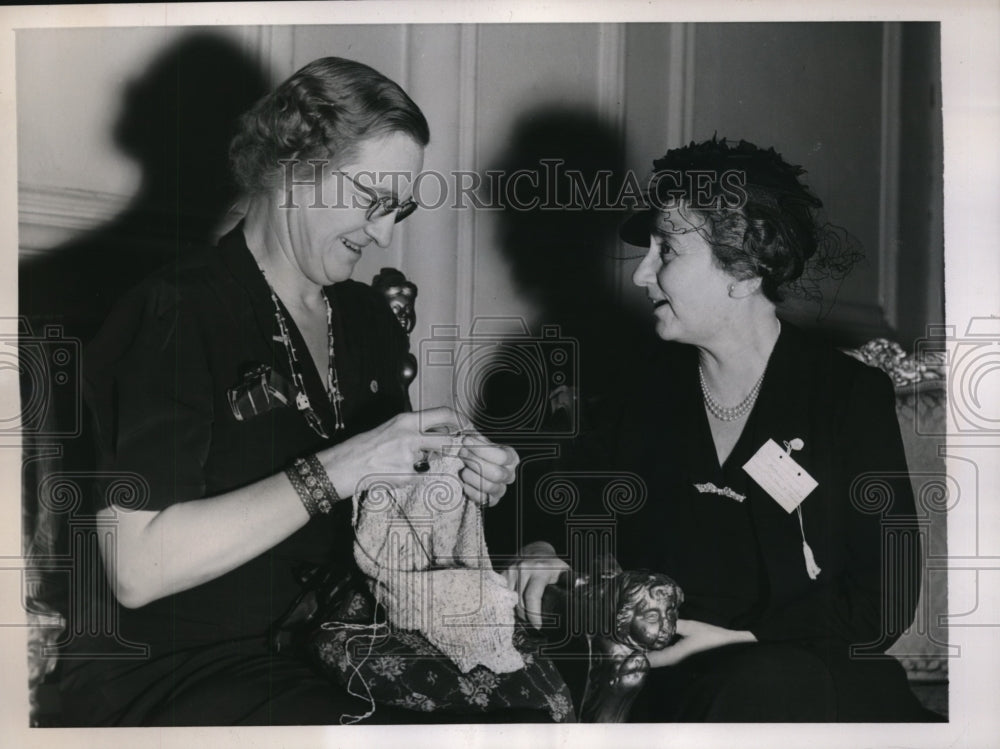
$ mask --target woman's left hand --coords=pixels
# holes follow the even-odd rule
[[[517,453],[511,447],[497,444],[478,434],[467,434],[462,439],[462,447],[457,454],[465,464],[459,473],[466,496],[471,500],[483,506],[494,506],[505,493],[508,485],[514,481],[519,460]]]
[[[678,619],[676,631],[681,639],[663,650],[646,653],[652,668],[676,665],[693,654],[736,643],[756,642],[756,638],[750,631],[732,630],[699,621]]]

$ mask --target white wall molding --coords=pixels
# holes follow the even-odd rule
[[[613,24],[605,23],[598,26],[597,75],[597,100],[600,117],[618,132],[623,134],[625,110],[626,66],[625,67],[626,37],[624,24]]]
[[[263,49],[265,48],[265,37],[269,35],[271,27],[261,26],[245,26],[241,28],[239,36],[241,46],[245,54],[256,62],[258,66],[270,72],[266,66],[267,60],[264,59]]]
[[[43,253],[77,236],[112,220],[126,208],[131,200],[130,196],[85,189],[18,183],[18,202],[19,252],[33,255]]]
[[[667,92],[667,138],[670,149],[690,142],[693,130],[693,112],[695,53],[695,25],[691,23],[679,23],[671,25],[669,34]]]
[[[458,68],[462,72],[459,78],[458,103],[458,166],[463,169],[479,169],[478,143],[476,136],[477,92],[479,41],[479,27],[475,25],[462,25],[460,35],[460,48]],[[475,272],[476,210],[462,210],[458,212],[455,252],[457,275],[455,306],[455,323],[466,331],[471,327],[475,293]]]
[[[241,35],[241,42],[244,50],[268,76],[272,89],[293,71],[295,46],[294,33],[295,27],[262,25],[260,26],[245,26]]]
[[[296,45],[295,32],[298,27],[290,26],[268,26],[262,38],[261,65],[272,75],[272,88],[288,77],[300,66],[296,60]]]
[[[404,221],[395,227],[395,239],[385,253],[380,265],[400,269],[403,273],[408,273],[408,261],[413,262],[416,248],[412,247],[410,234],[408,230],[409,224]],[[414,65],[412,57],[415,52],[412,42],[412,26],[408,24],[399,27],[400,71],[396,82],[406,91],[411,93],[414,89]]]
[[[900,101],[902,38],[902,28],[898,22],[883,24],[881,96],[880,176],[879,209],[879,302],[885,322],[890,328],[895,329],[898,323],[898,231],[899,209],[898,205],[900,160],[899,148],[900,132]]]
[[[598,26],[597,73],[597,90],[596,94],[599,116],[617,135],[618,140],[617,144],[624,153],[626,98],[626,51],[627,45],[625,25],[604,23]],[[614,279],[613,286],[617,297],[616,301],[620,301],[623,283],[622,276],[622,263],[611,257],[608,262],[607,270]]]

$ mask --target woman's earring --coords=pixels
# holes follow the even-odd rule
[[[730,298],[734,298],[735,283],[732,283],[728,285],[728,295]]]

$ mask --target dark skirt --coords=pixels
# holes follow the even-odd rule
[[[69,669],[60,682],[63,726],[196,726],[337,725],[353,716],[364,716],[372,709],[369,701],[353,696],[297,658],[269,652],[254,641],[231,641],[181,651],[140,662],[90,661]],[[359,722],[365,724],[506,723],[550,722],[547,710],[507,710],[474,717],[414,711],[378,705],[372,714]]]
[[[902,666],[892,657],[851,659],[843,648],[824,644],[801,644],[783,642],[732,645],[696,654],[676,666],[653,669],[630,714],[631,722],[922,722],[943,719],[921,706],[910,690]]]

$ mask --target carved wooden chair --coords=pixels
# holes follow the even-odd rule
[[[684,594],[674,581],[665,575],[644,570],[623,571],[613,558],[604,555],[593,562],[590,572],[585,574],[565,574],[557,584],[549,585],[542,596],[543,616],[556,621],[562,637],[568,632],[577,633],[588,644],[588,665],[582,697],[577,706],[577,717],[582,722],[626,722],[632,704],[645,683],[650,667],[646,653],[666,647],[675,635],[678,610]]]

